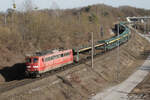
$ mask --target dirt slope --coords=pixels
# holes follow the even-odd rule
[[[95,94],[95,93],[103,90],[104,89],[116,84],[116,75],[117,57],[116,59],[117,53],[117,49],[115,49],[101,56],[94,59],[94,67],[95,68],[91,69],[90,62],[87,62],[78,66],[60,73],[41,80],[27,85],[22,87],[11,90],[0,95],[0,98],[4,100],[8,100],[12,99],[17,100],[65,100],[87,100],[90,96]],[[132,33],[132,38],[125,44],[120,47],[120,54],[119,72],[120,72],[119,76],[119,80],[122,81],[128,77],[135,69],[143,63],[145,58],[146,58],[145,51],[150,50],[150,44],[144,39],[133,32]]]

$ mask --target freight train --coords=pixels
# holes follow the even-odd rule
[[[25,74],[30,77],[33,76],[38,76],[46,72],[51,71],[56,69],[61,68],[66,65],[71,64],[76,61],[78,61],[79,60],[75,60],[74,57],[75,55],[78,59],[79,58],[79,54],[85,52],[91,51],[92,47],[90,46],[86,46],[88,47],[83,47],[76,49],[77,48],[71,49],[57,49],[44,51],[42,52],[38,52],[34,54],[31,56],[26,57],[26,72]],[[122,22],[117,25],[119,28],[117,29],[121,30],[121,33],[119,35],[115,35],[115,36],[109,39],[105,40],[97,41],[95,45],[94,46],[95,49],[100,49],[106,52],[107,51],[112,49],[118,46],[119,45],[123,44],[123,43],[128,41],[131,35],[130,30],[126,25],[127,24]]]

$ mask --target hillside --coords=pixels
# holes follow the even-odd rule
[[[136,32],[132,30],[132,38],[126,43],[120,46],[120,54],[119,52],[120,63],[118,63],[117,58],[118,50],[116,49],[110,51],[103,55],[98,56],[94,58],[94,68],[91,68],[91,61],[88,61],[76,66],[66,70],[56,73],[53,75],[49,75],[49,76],[25,85],[21,86],[17,83],[24,82],[28,82],[23,79],[21,80],[14,80],[9,82],[5,82],[0,84],[1,88],[0,89],[0,99],[5,100],[38,100],[36,99],[45,100],[89,100],[89,98],[96,94],[96,93],[104,91],[106,89],[111,87],[123,81],[131,75],[134,71],[138,69],[139,66],[143,64],[144,60],[147,58],[147,54],[150,49],[150,45],[148,41],[147,41],[136,33]],[[8,86],[11,86],[13,84],[18,84],[17,86],[19,85],[20,87],[16,87],[12,89]],[[119,82],[117,80],[116,74],[119,70],[119,76],[118,78]],[[118,64],[119,64],[119,66],[117,70],[116,67]]]
[[[71,48],[79,46],[89,44],[90,34],[89,32],[93,31],[94,33],[94,37],[95,41],[98,40],[102,40],[108,38],[109,38],[114,34],[110,34],[110,30],[112,29],[114,23],[118,22],[118,17],[120,17],[120,20],[125,20],[125,16],[142,16],[146,14],[150,15],[150,11],[142,9],[132,8],[134,7],[129,7],[123,6],[125,7],[114,8],[110,6],[104,5],[94,5],[86,7],[77,9],[58,10],[50,10],[49,9],[43,10],[30,10],[23,12],[15,11],[11,9],[8,9],[7,13],[8,12],[6,17],[5,18],[5,13],[0,13],[0,57],[1,55],[0,62],[0,68],[8,66],[11,66],[16,63],[24,61],[24,58],[26,54],[47,49],[63,47],[66,48]],[[103,38],[100,34],[100,27],[102,27],[104,32]]]
[[[131,30],[131,39],[126,43],[120,46],[119,59],[120,57],[119,64],[117,58],[117,48],[110,51],[103,55],[98,56],[94,58],[94,69],[91,68],[91,61],[88,61],[74,67],[46,77],[38,80],[34,82],[29,83],[28,82],[28,79],[23,79],[19,77],[20,73],[20,69],[23,62],[26,54],[47,49],[63,47],[66,48],[72,48],[88,44],[91,37],[89,32],[94,31],[94,39],[95,41],[109,38],[113,36],[111,30],[118,21],[124,21],[126,16],[141,16],[150,15],[150,11],[126,6],[115,8],[105,5],[94,5],[78,9],[54,10],[45,9],[47,10],[30,10],[23,12],[14,11],[10,8],[6,17],[5,18],[5,13],[0,13],[0,66],[0,99],[5,100],[15,99],[16,100],[35,100],[39,99],[46,100],[86,100],[97,93],[102,91],[105,89],[115,85],[118,83],[116,73],[119,72],[118,80],[121,82],[127,78],[132,73],[143,63],[147,56],[147,51],[150,51],[150,46],[149,42]],[[103,37],[100,35],[100,27],[103,27],[104,33]],[[28,84],[24,85],[20,85],[21,82],[25,83],[27,82]],[[119,65],[119,70],[115,67]],[[13,88],[10,86],[14,86]]]

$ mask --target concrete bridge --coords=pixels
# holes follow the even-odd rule
[[[126,18],[129,23],[140,22],[144,23],[145,22],[150,19],[150,16],[145,16],[143,17],[126,17]]]

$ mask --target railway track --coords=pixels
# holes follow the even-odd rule
[[[0,94],[15,88],[26,85],[26,84],[30,84],[31,83],[42,79],[50,76],[53,76],[65,70],[71,69],[73,67],[77,66],[86,62],[90,60],[92,58],[90,56],[86,56],[88,57],[81,60],[78,62],[64,66],[64,67],[51,71],[44,74],[39,78],[25,78],[22,80],[17,81],[17,80],[10,82],[9,82],[5,84],[0,85]],[[105,53],[99,52],[101,53],[97,53],[94,57],[95,58],[100,56],[104,54]]]
[[[20,87],[34,82],[40,80],[51,76],[51,77],[55,75],[56,77],[57,75],[58,74],[64,71],[64,70],[68,70],[72,68],[73,67],[75,67],[81,64],[83,64],[91,60],[91,56],[87,56],[87,57],[82,59],[78,62],[71,64],[65,66],[59,69],[54,70],[46,73],[44,74],[39,78],[25,78],[21,80],[17,80],[10,82],[9,82],[5,84],[0,85],[0,94],[1,94],[8,91],[18,87]],[[94,55],[94,59],[99,57],[107,53],[113,51],[111,50],[108,51],[104,53],[105,52],[98,52]]]
[[[33,78],[27,78],[21,79],[23,80],[9,82],[5,84],[0,85],[0,94],[15,88],[26,85],[26,84],[30,84],[31,83],[42,79],[47,77],[56,75],[56,74],[61,72],[63,71],[79,65],[84,63],[90,60],[91,58],[92,57],[88,55],[88,56],[84,58],[80,58],[82,59],[78,62],[76,62],[72,64],[66,65],[62,67],[61,67],[58,69],[53,70],[44,74],[39,78],[31,79]],[[115,44],[116,46],[114,47],[113,48],[114,44],[111,48],[111,46],[108,47],[107,52],[105,52],[102,50],[103,51],[99,50],[99,51],[97,50],[94,56],[94,58],[98,57],[108,52],[109,51],[111,51],[117,47],[117,45]],[[121,38],[120,36],[117,40],[117,38],[112,38],[115,40],[108,40],[107,43],[111,43],[115,42],[115,43],[119,40],[120,42]],[[128,41],[126,41],[124,42],[123,40],[122,44],[119,45],[121,45]],[[114,42],[111,42],[112,41]],[[89,50],[89,47],[88,48]]]
[[[64,70],[68,70],[72,68],[73,67],[75,67],[81,64],[83,64],[91,60],[91,56],[87,56],[87,57],[82,59],[78,62],[64,66],[64,67],[51,71],[44,74],[39,78],[25,78],[21,80],[17,81],[17,80],[10,82],[9,82],[5,84],[0,85],[0,94],[6,92],[15,88],[23,86],[34,82],[40,80],[44,78],[46,78],[50,76],[51,76],[51,77],[60,73],[64,71]],[[107,53],[112,51],[114,49],[112,49],[108,51],[104,53],[105,52],[98,52],[94,55],[94,59],[99,57]]]

